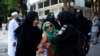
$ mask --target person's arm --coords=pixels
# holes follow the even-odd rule
[[[44,51],[45,46],[48,40],[47,36],[44,32],[42,35],[42,38],[40,44],[38,46],[38,51],[39,53],[43,53]]]
[[[48,39],[46,34],[43,32],[42,37],[40,44],[44,44],[47,43]]]
[[[71,27],[67,27],[65,31],[60,35],[59,35],[54,38],[50,40],[52,44],[58,45],[62,43],[63,41],[67,41],[67,39],[69,39],[73,34],[74,29]]]

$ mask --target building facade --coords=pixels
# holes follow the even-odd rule
[[[56,18],[58,16],[56,15],[60,12],[58,11],[61,11],[63,7],[63,2],[62,4],[61,0],[47,0],[43,2],[40,1],[36,3],[30,5],[27,0],[28,11],[32,10],[37,11],[39,15],[39,19],[45,19],[47,14],[49,13],[47,12],[54,12]],[[74,9],[82,9],[84,13],[84,16],[88,17],[89,16],[90,18],[91,14],[91,8],[86,7],[85,2],[85,0],[71,0],[70,5],[73,6]]]

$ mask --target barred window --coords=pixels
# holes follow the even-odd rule
[[[51,5],[57,4],[58,2],[58,0],[51,0]]]
[[[38,8],[43,8],[43,3],[39,3],[38,6]]]
[[[44,3],[44,7],[45,7],[49,6],[50,2],[49,1],[51,0],[46,0]]]

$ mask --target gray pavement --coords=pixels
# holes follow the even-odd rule
[[[0,29],[0,56],[8,56],[7,53],[7,30],[4,35],[3,33]]]
[[[93,38],[91,38],[91,42],[89,53],[88,52],[87,56],[100,56],[100,35],[99,38],[98,44],[94,45],[92,43],[93,42]]]
[[[88,54],[86,55],[89,56],[100,56],[100,43],[99,43],[96,45],[91,46],[91,47]]]
[[[7,30],[5,34],[4,35],[0,29],[0,56],[8,56],[7,53]],[[91,44],[89,52],[86,56],[100,56],[100,37],[99,39],[99,43],[96,45],[92,45],[92,42]]]

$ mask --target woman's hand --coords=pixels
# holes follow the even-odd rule
[[[38,53],[40,54],[44,53],[44,49],[45,48],[41,47],[39,48],[38,49]]]
[[[50,45],[51,47],[51,43],[46,43],[46,47],[49,48]]]
[[[38,46],[38,53],[44,53],[44,47],[42,43],[41,42]]]

